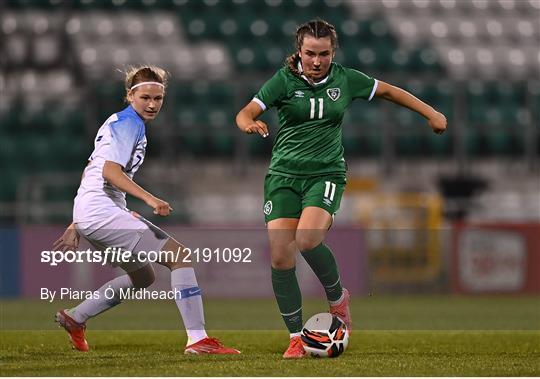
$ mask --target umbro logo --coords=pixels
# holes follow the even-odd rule
[[[298,90],[294,92],[294,96],[296,97],[303,98],[304,96],[304,92],[299,90]]]

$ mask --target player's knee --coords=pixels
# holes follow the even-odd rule
[[[152,276],[137,280],[136,284],[135,282],[134,284],[136,288],[146,288],[153,284],[155,280],[155,277],[153,273]]]
[[[291,268],[295,266],[295,260],[288,257],[281,256],[279,257],[272,257],[271,261],[271,265],[274,269],[281,270],[286,270]]]
[[[135,288],[146,288],[153,284],[155,280],[155,273],[153,269],[149,265],[144,268],[130,274],[131,280]]]
[[[311,250],[318,246],[322,241],[320,237],[319,236],[302,234],[304,235],[297,235],[296,238],[296,245],[299,251],[302,252],[306,252]]]
[[[160,259],[158,263],[167,267],[171,270],[183,267],[191,267],[191,259],[190,250],[185,247],[174,239],[170,238],[167,242],[162,248],[160,252]]]

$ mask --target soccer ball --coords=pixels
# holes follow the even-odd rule
[[[319,357],[336,357],[342,354],[347,347],[348,343],[349,333],[345,324],[341,319],[329,313],[320,313],[311,317],[305,324],[301,334],[301,338],[303,346],[306,352],[312,356]]]

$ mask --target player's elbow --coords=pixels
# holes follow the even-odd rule
[[[236,122],[236,126],[240,129],[242,130],[241,123],[242,116],[241,115],[243,110],[241,110],[236,116],[235,120]]]
[[[246,108],[244,108],[237,114],[236,119],[236,124],[239,129],[243,131],[245,129],[245,125],[250,122],[248,122],[250,117]]]

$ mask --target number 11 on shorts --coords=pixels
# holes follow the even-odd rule
[[[325,181],[325,187],[324,198],[329,200],[332,201],[333,201],[335,194],[336,184],[329,181]]]

